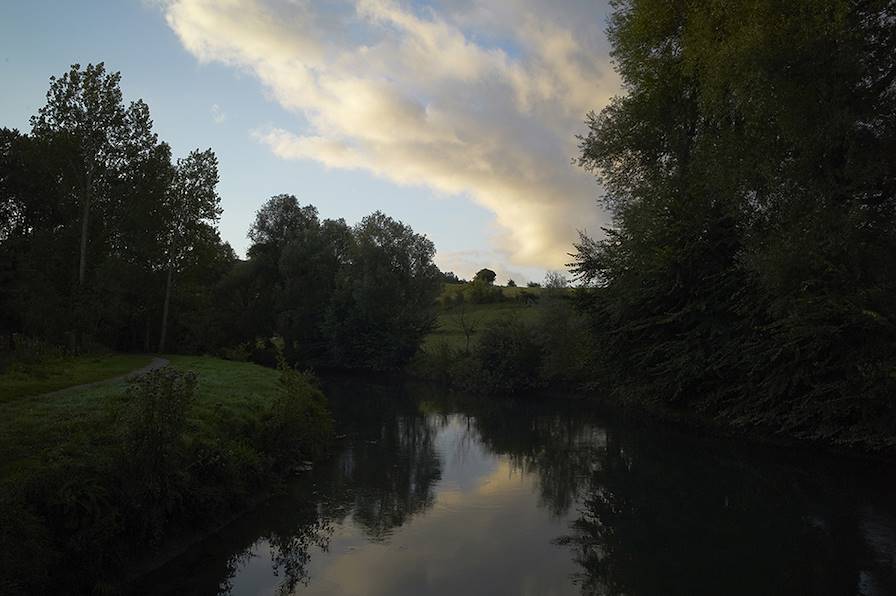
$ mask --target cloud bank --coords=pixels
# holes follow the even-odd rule
[[[500,4],[484,0],[427,3],[425,7],[382,0],[316,2],[308,0],[171,0],[164,5],[166,20],[187,50],[201,61],[225,63],[254,74],[278,103],[298,116],[295,130],[269,129],[255,133],[280,158],[314,160],[332,168],[363,169],[399,184],[422,185],[447,194],[467,196],[494,212],[498,227],[493,243],[517,265],[559,268],[566,261],[577,229],[596,230],[604,217],[594,204],[598,189],[592,178],[571,164],[586,111],[603,107],[619,86],[609,65],[603,31],[607,9],[602,3],[511,0]]]

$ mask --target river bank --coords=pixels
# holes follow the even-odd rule
[[[56,593],[81,593],[95,589],[113,590],[137,561],[147,562],[147,553],[170,551],[174,542],[199,534],[257,502],[260,494],[269,494],[292,470],[296,461],[315,459],[323,453],[333,432],[323,395],[307,376],[207,357],[169,356],[172,369],[185,371],[183,375],[159,371],[146,375],[148,386],[128,389],[124,380],[34,396],[19,396],[0,404],[0,413],[6,421],[0,440],[0,537],[4,571],[0,594],[24,594],[50,590]],[[188,396],[164,391],[189,385]],[[162,444],[153,443],[154,436],[171,437]],[[182,412],[166,406],[172,403],[182,403]]]
[[[840,401],[827,407],[827,402],[809,395],[773,400],[747,385],[730,386],[723,400],[717,391],[701,393],[697,383],[688,394],[676,396],[664,391],[655,374],[645,372],[642,379],[630,371],[611,370],[589,330],[588,317],[581,312],[581,303],[590,299],[587,289],[576,292],[541,292],[535,302],[506,299],[494,303],[468,304],[442,300],[435,330],[428,337],[408,371],[411,376],[482,396],[517,394],[581,394],[613,408],[624,409],[697,432],[790,448],[808,449],[852,457],[892,460],[896,457],[896,426],[886,424],[889,414],[883,410],[880,419],[868,416],[873,408],[863,406],[859,395],[845,408]]]
[[[270,594],[297,592],[304,594],[560,594],[603,593],[645,596],[656,594],[889,594],[896,585],[892,564],[896,555],[896,518],[892,491],[876,464],[857,466],[848,461],[688,433],[639,417],[619,416],[582,400],[551,396],[487,399],[427,383],[351,377],[323,380],[336,424],[346,438],[310,474],[145,579],[142,593],[158,595],[191,593]]]

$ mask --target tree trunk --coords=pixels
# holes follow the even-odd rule
[[[74,349],[79,350],[83,344],[85,312],[85,297],[86,267],[90,209],[92,196],[92,180],[89,174],[82,199],[82,212],[79,265],[78,272],[78,285],[75,291],[73,312],[74,328]]]
[[[168,268],[166,288],[163,309],[159,346],[158,353],[164,353],[166,338],[167,326],[167,322],[169,310],[170,298],[173,280],[173,272],[174,266],[172,262]]]
[[[78,280],[79,288],[83,290],[86,276],[86,267],[89,221],[89,215],[91,203],[92,185],[92,181],[89,176],[83,197],[80,245],[80,254]]]

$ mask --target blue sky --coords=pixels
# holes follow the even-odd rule
[[[601,30],[606,11],[593,12],[593,26],[582,31],[574,9],[549,15],[555,25],[532,34],[542,41],[529,47],[502,15],[476,2],[405,4],[367,1],[328,3],[243,0],[110,1],[68,2],[34,0],[6,4],[0,23],[0,67],[5,90],[0,95],[0,125],[29,130],[28,118],[42,105],[51,75],[63,73],[71,63],[105,62],[108,69],[122,71],[122,88],[127,99],[143,98],[150,107],[158,134],[181,157],[194,148],[213,147],[220,161],[222,207],[221,234],[241,254],[247,246],[246,232],[259,205],[271,195],[289,192],[318,207],[323,217],[343,217],[350,223],[379,208],[435,241],[440,266],[468,276],[483,265],[519,279],[538,279],[566,257],[558,254],[577,227],[593,229],[603,221],[594,203],[599,188],[587,175],[566,171],[585,106],[598,110],[616,86],[608,72]],[[558,98],[576,95],[557,74],[579,63],[568,79],[593,77],[577,105],[561,105],[564,119],[548,111]],[[542,174],[536,163],[556,155],[557,165]],[[585,52],[600,68],[586,65]],[[541,17],[536,3],[529,13]]]

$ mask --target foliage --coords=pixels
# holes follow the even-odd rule
[[[459,278],[452,270],[447,272],[441,272],[441,281],[446,284],[458,284],[467,283],[467,281]]]
[[[169,344],[186,349],[218,338],[195,336],[202,326],[196,321],[209,313],[216,284],[235,259],[228,246],[222,244],[213,225],[219,211],[214,186],[217,181],[216,159],[211,151],[196,152],[172,165],[171,149],[154,134],[148,106],[140,100],[125,105],[118,73],[108,73],[102,63],[82,68],[77,64],[59,78],[52,77],[46,102],[33,117],[31,134],[2,129],[0,136],[0,334],[19,333],[82,352],[97,344],[115,349],[148,351],[159,343],[161,329],[172,328]],[[172,289],[172,265],[177,267],[181,283]],[[169,326],[161,324],[169,305],[172,317]],[[222,271],[220,260],[231,261]]]
[[[896,421],[893,346],[896,341],[893,255],[896,248],[895,169],[888,157],[896,143],[892,95],[896,39],[889,24],[896,16],[893,2],[761,2],[721,8],[642,0],[615,2],[609,34],[625,93],[588,119],[588,134],[581,138],[581,165],[599,175],[615,224],[601,240],[580,239],[574,269],[582,280],[598,287],[580,302],[589,315],[599,375],[622,396],[705,411],[728,423],[751,428],[757,424],[784,433],[877,448],[892,446],[892,426]]]
[[[593,370],[592,343],[586,317],[576,307],[574,296],[570,294],[548,294],[541,300],[527,300],[526,290],[521,290],[514,301],[478,305],[462,303],[445,308],[440,314],[438,328],[428,336],[423,350],[414,360],[410,369],[414,375],[434,380],[475,393],[496,394],[521,392],[545,386],[574,387],[591,384]]]
[[[285,390],[278,395],[265,415],[263,426],[264,432],[262,441],[265,446],[264,450],[277,466],[288,466],[302,460],[316,459],[321,456],[329,438],[332,433],[332,427],[326,409],[326,399],[311,374],[298,372],[281,361],[280,382]]]
[[[163,206],[167,224],[164,236],[167,270],[166,287],[159,344],[159,352],[164,351],[168,327],[168,317],[173,280],[175,273],[184,267],[184,262],[189,259],[203,261],[203,246],[210,238],[212,245],[220,244],[214,226],[221,215],[220,198],[215,190],[219,179],[217,158],[212,149],[203,151],[195,150],[186,158],[177,160]]]
[[[469,301],[474,304],[486,304],[500,302],[504,300],[504,293],[502,288],[493,286],[491,283],[479,278],[468,284],[465,292]]]
[[[0,436],[0,450],[6,455],[0,467],[0,518],[14,517],[18,522],[0,527],[0,541],[22,545],[4,553],[4,568],[22,570],[2,579],[24,594],[44,591],[41,586],[68,586],[73,593],[89,593],[103,577],[114,592],[124,566],[171,536],[203,527],[246,506],[248,500],[290,473],[295,462],[320,456],[328,442],[331,423],[322,394],[302,375],[300,381],[282,379],[276,371],[249,364],[206,358],[170,357],[174,364],[194,372],[162,369],[134,381],[125,392],[122,383],[70,390],[53,397],[20,398],[0,405],[10,431]]]
[[[187,413],[192,401],[197,380],[195,374],[166,367],[149,372],[133,381],[128,388],[125,411],[122,417],[122,438],[125,497],[132,512],[126,519],[135,526],[129,530],[152,543],[158,543],[170,519],[183,507],[186,479],[184,472],[185,443],[184,438],[187,422]]]
[[[405,225],[377,211],[352,228],[342,220],[320,220],[315,206],[302,206],[293,195],[277,195],[260,208],[249,234],[254,243],[248,251],[249,260],[237,264],[221,283],[222,309],[234,322],[228,344],[253,343],[259,338],[282,337],[287,362],[302,367],[331,367],[382,370],[399,368],[410,359],[435,320],[434,302],[441,287],[441,274],[432,262],[434,248],[431,242]]]
[[[506,319],[493,323],[483,331],[474,350],[474,355],[479,366],[477,383],[481,383],[483,392],[495,392],[516,393],[520,391],[534,388],[540,385],[540,373],[543,356],[543,350],[531,328],[517,321]]]
[[[364,218],[352,229],[349,259],[339,272],[337,285],[325,324],[332,354],[336,362],[348,367],[386,370],[399,368],[408,362],[435,323],[435,300],[441,288],[438,268],[431,262],[435,252],[434,244],[424,236],[414,233],[410,227],[378,211]]]
[[[492,285],[496,278],[496,273],[490,269],[484,268],[476,273],[474,277],[474,282],[479,282],[486,285]]]
[[[342,220],[320,220],[315,206],[301,206],[293,195],[276,195],[261,208],[248,234],[253,243],[245,261],[239,261],[230,246],[220,240],[216,225],[221,214],[217,159],[212,150],[196,150],[172,163],[171,149],[154,134],[148,106],[139,100],[125,106],[120,73],[108,73],[102,63],[82,68],[77,64],[61,77],[51,79],[46,103],[32,119],[31,135],[0,129],[0,337],[6,344],[14,333],[83,352],[95,346],[127,351],[165,350],[216,353],[233,346],[281,338],[289,362],[304,367],[390,369],[401,368],[417,350],[435,320],[434,303],[442,279],[459,282],[456,275],[443,275],[432,262],[434,245],[409,227],[376,211],[351,228]],[[260,361],[271,363],[270,351],[254,350]]]
[[[545,276],[544,284],[544,288],[549,289],[564,289],[568,287],[569,283],[566,276],[560,272],[556,271],[548,271]]]

